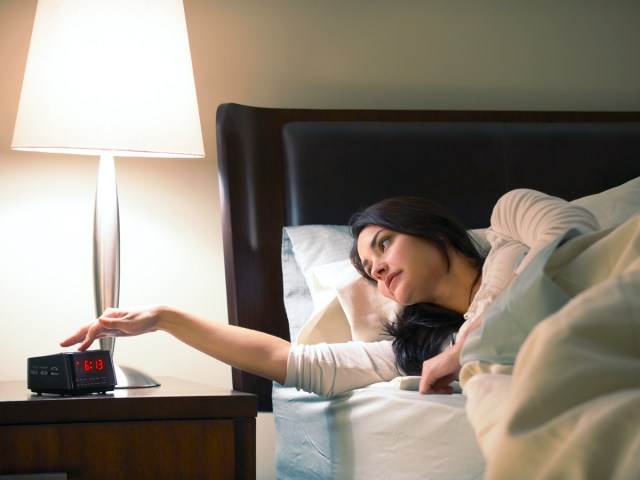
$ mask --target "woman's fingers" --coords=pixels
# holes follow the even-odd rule
[[[419,388],[419,392],[423,394],[434,393],[451,393],[452,391],[448,385],[455,379],[460,368],[457,349],[450,348],[424,362]]]
[[[64,347],[68,347],[84,341],[87,335],[87,330],[88,332],[89,325],[81,328],[74,334],[61,342],[60,341],[60,346]]]
[[[96,339],[110,335],[115,336],[118,332],[109,332],[109,329],[103,325],[100,319],[81,328],[74,334],[61,342],[60,341],[60,346],[64,347],[68,347],[79,343],[78,350],[83,351],[89,348]]]
[[[450,384],[453,380],[451,375],[446,376],[441,378],[436,378],[435,380],[431,381],[429,377],[423,377],[420,384],[419,388],[419,392],[425,394],[450,394],[454,391]]]
[[[143,308],[132,310],[116,308],[109,308],[95,321],[81,328],[74,334],[60,343],[61,347],[68,347],[79,343],[78,350],[82,351],[88,349],[95,340],[101,338],[108,336],[133,336],[157,330],[157,324],[159,320],[158,308],[152,307]]]
[[[449,395],[453,394],[454,388],[449,385],[440,388],[436,388],[431,391],[426,392],[429,394],[434,394]]]

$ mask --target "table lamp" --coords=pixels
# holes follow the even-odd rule
[[[93,259],[96,315],[100,316],[107,307],[118,307],[120,267],[119,218],[114,156],[184,158],[205,157],[183,4],[181,0],[39,0],[36,13],[12,144],[14,150],[91,155],[100,157],[95,202]],[[159,385],[151,377],[134,368],[117,366],[116,370],[118,389]],[[115,338],[102,338],[99,347],[114,352]]]

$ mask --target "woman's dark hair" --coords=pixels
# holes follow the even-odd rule
[[[349,222],[350,230],[354,240],[350,256],[351,262],[362,276],[375,283],[365,270],[357,251],[357,240],[360,234],[367,226],[374,225],[396,232],[426,239],[435,245],[446,259],[449,269],[451,262],[449,252],[451,247],[470,260],[478,272],[475,283],[479,282],[482,265],[484,260],[464,226],[450,211],[435,202],[419,197],[404,196],[390,198],[379,202],[353,215]],[[421,375],[423,361],[438,354],[451,342],[464,320],[462,314],[428,303],[422,303],[404,307],[393,322],[388,322],[385,327],[387,331],[393,338],[393,348],[398,368],[410,375]]]

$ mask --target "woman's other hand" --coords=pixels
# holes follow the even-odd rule
[[[423,364],[422,375],[418,391],[422,394],[452,394],[454,389],[450,385],[453,381],[457,380],[461,366],[459,361],[460,355],[460,349],[457,344],[447,348],[441,353],[427,360]]]
[[[449,347],[439,354],[427,360],[423,364],[422,375],[419,387],[419,392],[423,394],[452,394],[454,389],[450,385],[453,381],[457,380],[461,368],[460,359],[460,355],[465,341],[469,333],[480,327],[482,323],[482,317],[479,317],[465,330],[460,333],[455,344]]]
[[[160,321],[163,310],[162,306],[155,306],[129,310],[127,309],[111,308],[107,309],[97,320],[83,327],[74,334],[59,344],[63,347],[68,347],[79,343],[78,350],[83,351],[89,348],[93,342],[97,339],[110,336],[115,337],[134,336],[155,331],[159,329],[158,325]]]

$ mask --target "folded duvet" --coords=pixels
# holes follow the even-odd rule
[[[591,478],[640,479],[640,217],[636,216],[617,228],[576,237],[564,242],[562,238],[538,256],[486,314],[481,328],[471,333],[463,351],[461,381],[467,400],[467,412],[487,462],[486,479],[586,479]]]

